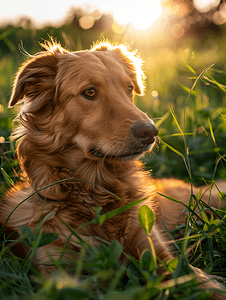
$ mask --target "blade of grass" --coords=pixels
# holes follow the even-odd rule
[[[14,182],[13,181],[7,173],[2,167],[1,170],[1,171],[4,178],[11,186],[14,186]]]
[[[181,152],[177,150],[173,147],[165,142],[161,139],[160,139],[162,143],[178,155],[182,157],[186,168],[190,178],[191,178],[191,173],[188,165],[184,156]]]
[[[226,155],[221,155],[223,156],[220,156],[215,165],[214,172],[213,173],[212,180],[214,180],[216,173],[218,165],[222,159],[223,160],[226,161]]]
[[[217,147],[217,146],[214,134],[211,122],[209,116],[208,118],[208,122],[210,129],[211,136],[214,143],[216,147]]]
[[[185,103],[184,114],[184,131],[182,132],[186,132],[186,109],[188,101],[199,79],[208,71],[214,66],[214,63],[203,70],[195,80],[190,90]],[[191,191],[193,194],[193,187],[192,182],[191,169],[189,157],[189,154],[187,150],[188,149],[187,146],[186,137],[187,136],[183,135],[185,150],[187,162],[186,167],[188,171],[189,176],[191,181]],[[184,159],[185,161],[185,158]]]
[[[112,218],[112,217],[125,211],[126,210],[135,206],[146,200],[149,197],[145,197],[145,198],[140,199],[131,203],[118,208],[112,211],[108,212],[105,214],[100,216],[99,223],[99,225],[102,225],[104,221],[108,220],[106,219]]]
[[[184,133],[181,128],[176,118],[174,110],[172,105],[169,106],[171,107],[169,107],[171,115],[172,115],[175,122],[179,130],[184,137]]]
[[[182,204],[182,205],[188,209],[188,211],[195,215],[202,223],[206,223],[200,216],[187,205],[182,201],[174,199],[174,198],[167,196],[158,192],[157,193],[157,194],[165,198],[175,202],[178,203]]]
[[[180,83],[179,83],[182,88],[187,92],[189,93],[189,97],[192,93],[192,95],[196,95],[196,92],[195,91],[191,91],[190,88],[189,88],[186,86]]]
[[[197,83],[200,78],[215,65],[213,64],[209,66],[202,71],[196,79],[190,90],[189,94],[186,100],[186,105],[187,107],[187,102],[189,98]]]
[[[226,92],[226,86],[217,82],[212,76],[209,76],[209,78],[205,76],[204,77],[204,78],[206,81],[214,84],[224,92]]]
[[[189,65],[186,63],[185,62],[186,67],[194,74],[196,74],[195,70]]]

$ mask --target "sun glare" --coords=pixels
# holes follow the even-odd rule
[[[219,5],[220,1],[221,0],[194,0],[194,5],[198,11],[199,10],[201,13],[205,13],[207,12],[211,9]]]
[[[112,11],[116,22],[121,25],[125,25],[129,23],[130,23],[136,28],[140,30],[143,30],[148,28],[162,15],[162,11],[161,0],[136,0],[134,1],[114,1],[114,7],[112,7]]]
[[[75,7],[75,4],[83,9],[94,8],[102,13],[112,13],[115,20],[118,25],[126,25],[130,23],[136,28],[142,30],[146,29],[152,25],[162,14],[161,0],[84,0],[55,0],[53,1],[39,0],[39,5],[35,8],[29,4],[30,0],[21,0],[19,1],[15,1],[15,5],[11,6],[10,1],[5,1],[3,6],[1,6],[0,17],[0,23],[10,19],[15,20],[23,16],[31,17],[36,24],[41,25],[50,22],[54,24],[64,19],[64,18],[70,7]],[[80,19],[80,26],[85,29],[88,29],[92,27],[94,23],[94,19],[88,13]]]

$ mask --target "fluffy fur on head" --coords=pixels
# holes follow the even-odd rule
[[[90,169],[94,164],[96,169],[98,164],[89,152],[90,150],[103,148],[107,156],[118,155],[128,150],[127,140],[129,127],[139,119],[149,119],[131,103],[131,108],[127,108],[128,104],[123,102],[123,96],[120,92],[126,93],[127,86],[132,85],[136,93],[142,93],[144,88],[144,75],[141,68],[142,62],[136,52],[129,52],[124,45],[112,46],[108,43],[102,43],[95,46],[92,51],[70,52],[66,51],[57,44],[50,44],[44,45],[46,51],[40,52],[22,66],[17,76],[9,105],[10,107],[23,100],[24,104],[19,116],[21,125],[14,131],[13,138],[21,137],[17,150],[22,168],[28,178],[32,187],[37,189],[69,176],[74,177],[74,169],[87,175],[82,174],[82,178],[94,183],[99,183]],[[98,91],[101,104],[81,98],[81,94],[88,86],[101,86],[102,90]],[[70,193],[69,184],[66,184],[66,190],[58,185],[43,191],[44,195],[54,199],[65,197],[65,193]],[[119,68],[115,75],[125,79],[125,91],[116,90],[113,86],[106,97],[104,93],[109,83],[114,80],[114,70]],[[111,180],[101,171],[95,175]],[[110,153],[113,146],[114,153]]]
[[[135,206],[106,221],[100,226],[93,225],[86,227],[80,226],[96,218],[94,207],[102,207],[101,213],[105,213],[147,196],[146,204],[160,214],[160,209],[155,209],[158,202],[162,203],[164,224],[174,227],[184,207],[164,202],[155,195],[155,184],[172,197],[177,198],[176,191],[180,190],[185,202],[189,200],[189,187],[179,181],[169,180],[154,181],[143,171],[138,159],[143,153],[152,150],[159,132],[150,118],[133,104],[133,93],[143,94],[144,88],[144,74],[142,70],[142,61],[137,52],[129,50],[125,45],[112,45],[106,42],[95,45],[91,50],[72,52],[67,51],[57,44],[44,44],[45,50],[32,57],[20,68],[15,81],[9,105],[11,107],[17,103],[23,101],[22,109],[18,116],[20,124],[13,134],[14,139],[20,137],[17,147],[17,151],[24,179],[7,193],[0,209],[0,224],[4,223],[11,212],[20,202],[27,198],[13,213],[6,224],[7,230],[19,232],[18,225],[25,225],[35,230],[41,217],[51,216],[42,224],[42,232],[53,232],[59,234],[59,238],[49,245],[36,249],[36,266],[44,274],[48,276],[48,270],[54,271],[53,267],[48,265],[50,260],[46,250],[56,259],[60,257],[62,249],[67,245],[68,250],[81,251],[80,244],[68,239],[70,232],[62,221],[78,232],[83,239],[91,240],[95,246],[99,243],[98,237],[110,242],[117,239],[123,247],[123,251],[138,259],[142,251],[151,248],[147,237],[140,225],[137,216],[139,207]],[[157,256],[164,262],[172,258],[163,234],[158,225],[154,225],[151,235]],[[200,282],[208,280],[207,276],[200,270],[194,269]],[[207,282],[203,288],[222,288],[215,283]],[[63,257],[74,259],[72,252],[66,252]],[[212,299],[225,299],[219,294],[215,293]],[[26,256],[27,249],[21,248]],[[43,210],[44,196],[46,203]]]

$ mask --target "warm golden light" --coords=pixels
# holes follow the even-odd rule
[[[118,24],[123,25],[130,23],[137,29],[142,30],[149,28],[162,14],[162,10],[161,1],[159,0],[137,0],[135,1],[114,1],[114,7],[112,7],[113,17],[114,15],[115,20]],[[115,2],[119,2],[117,6]]]
[[[2,136],[0,136],[0,143],[4,143],[5,142],[5,138]]]
[[[161,0],[118,0],[86,0],[88,1],[80,0],[57,0],[53,1],[39,0],[39,5],[34,9],[29,0],[15,1],[13,7],[9,2],[6,1],[2,4],[0,12],[0,24],[6,22],[8,20],[15,21],[23,17],[33,18],[31,19],[38,27],[48,23],[55,24],[61,23],[69,10],[70,7],[80,7],[87,13],[79,21],[81,28],[86,29],[90,29],[98,18],[104,13],[108,13],[112,14],[118,24],[123,25],[131,24],[136,28],[142,30],[146,29],[162,15],[162,11]],[[95,15],[100,11],[99,15]]]
[[[85,15],[83,16],[79,19],[79,23],[80,27],[87,30],[88,29],[92,28],[92,27],[94,24],[94,18],[91,18],[93,17],[89,15]]]
[[[207,12],[211,9],[219,5],[220,1],[221,0],[194,0],[194,5],[196,9],[202,13],[206,13]]]
[[[151,95],[154,97],[152,98],[157,98],[158,96],[158,92],[154,90],[151,92]]]

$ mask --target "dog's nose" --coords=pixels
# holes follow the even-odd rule
[[[142,140],[142,142],[148,145],[154,142],[154,137],[158,135],[158,130],[153,123],[150,122],[140,121],[136,123],[135,123],[131,129],[132,133],[136,139]]]

